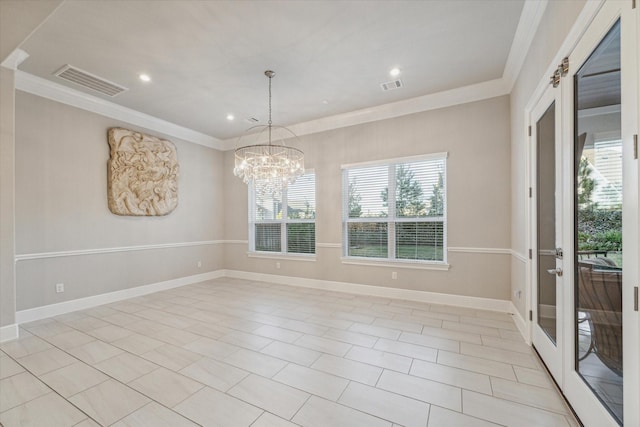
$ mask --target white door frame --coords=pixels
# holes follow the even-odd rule
[[[555,103],[554,131],[555,139],[555,163],[554,167],[555,181],[555,237],[554,248],[560,248],[564,247],[562,228],[563,217],[562,213],[563,203],[562,178],[563,172],[562,151],[562,102],[560,89],[549,85],[531,112],[529,120],[531,128],[531,136],[529,137],[530,167],[531,196],[529,206],[530,227],[531,233],[530,237],[532,252],[530,266],[531,288],[530,297],[532,314],[531,329],[531,335],[532,343],[541,356],[558,385],[562,387],[563,379],[562,375],[563,369],[562,362],[563,337],[562,318],[563,298],[564,276],[556,276],[556,340],[555,345],[538,325],[538,262],[538,205],[538,190],[537,186],[538,166],[538,146],[537,123],[550,106]],[[556,260],[555,267],[563,268],[562,260]]]

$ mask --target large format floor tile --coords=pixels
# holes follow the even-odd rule
[[[573,427],[578,426],[532,350],[525,344],[508,314],[464,308],[225,278],[181,287],[29,323],[20,329],[20,339],[0,345],[0,421],[3,427],[34,426],[188,427],[195,426],[236,427],[481,427],[511,426],[524,427]]]

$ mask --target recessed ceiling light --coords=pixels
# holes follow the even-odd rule
[[[390,70],[390,75],[393,77],[397,77],[400,73],[400,69],[396,67]]]
[[[149,82],[151,81],[151,77],[148,74],[142,73],[140,74],[139,75],[139,79],[144,82]]]
[[[227,120],[229,121],[233,121],[235,118],[233,114],[228,114],[226,117]]]
[[[325,99],[325,100],[322,101],[322,104],[326,105],[329,104],[329,101]]]

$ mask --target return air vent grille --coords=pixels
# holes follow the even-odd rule
[[[111,97],[113,97],[129,89],[111,82],[90,73],[67,64],[54,73],[55,76],[83,87]]]
[[[402,87],[403,87],[401,80],[398,79],[393,81],[382,83],[381,86],[383,91],[388,91],[398,89]]]

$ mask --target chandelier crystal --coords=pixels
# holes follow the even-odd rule
[[[271,91],[271,81],[275,74],[272,70],[268,70],[264,73],[269,79],[269,118],[268,125],[260,125],[250,128],[238,140],[237,145],[240,146],[242,140],[252,136],[260,139],[264,133],[268,132],[268,144],[255,144],[243,146],[235,150],[235,161],[234,174],[243,180],[246,184],[250,184],[261,194],[267,194],[278,198],[287,186],[294,183],[297,178],[304,174],[304,155],[301,150],[286,146],[284,140],[286,138],[293,138],[297,141],[297,136],[290,129],[272,124]],[[279,143],[274,144],[273,140],[276,135]]]

